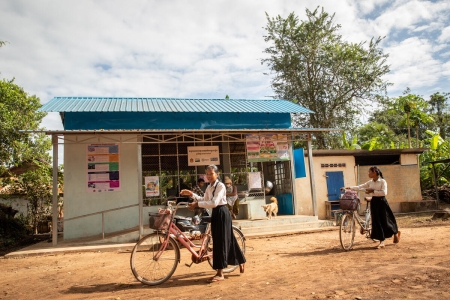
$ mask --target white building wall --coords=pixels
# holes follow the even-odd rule
[[[28,200],[24,199],[20,197],[13,196],[2,198],[1,194],[0,196],[0,203],[1,203],[7,206],[11,206],[11,207],[19,212],[16,215],[16,217],[21,214],[25,217],[28,216]]]
[[[138,147],[136,135],[122,134],[112,134],[108,135],[77,135],[66,136],[64,150],[64,239],[71,239],[102,234],[102,213],[73,220],[66,220],[76,217],[131,205],[138,204],[138,194],[143,188],[139,187],[138,168]],[[87,144],[110,144],[115,143],[119,144],[119,166],[121,190],[116,192],[92,193],[87,191]],[[139,226],[138,206],[133,207],[110,212],[104,214],[104,225],[105,233],[118,231]]]
[[[325,174],[326,172],[341,171],[343,172],[345,186],[352,185],[357,181],[356,176],[357,172],[355,168],[355,160],[353,156],[314,156],[313,161],[316,195],[318,218],[321,219],[326,219],[326,203],[328,200],[328,195],[327,184]],[[302,215],[314,215],[313,210],[311,194],[308,157],[305,157],[306,173],[307,176],[303,178],[299,178],[295,179],[296,189],[295,199],[297,207],[297,214]],[[346,167],[332,167],[322,168],[321,164],[341,164],[345,163]]]

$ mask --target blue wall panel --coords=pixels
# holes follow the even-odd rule
[[[283,215],[294,215],[293,202],[292,194],[288,193],[285,194],[280,194],[276,195],[276,197],[278,201],[278,214]]]
[[[98,129],[111,130],[154,129],[275,129],[290,128],[291,122],[289,113],[266,114],[258,113],[200,113],[144,112],[66,112],[64,116],[64,126],[65,130],[100,130]]]
[[[298,149],[295,149],[293,152],[294,160],[295,174],[295,178],[302,178],[306,177],[306,172],[304,154],[304,149],[302,148]]]

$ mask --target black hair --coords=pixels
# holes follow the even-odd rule
[[[380,177],[384,179],[384,178],[381,171],[378,167],[374,166],[373,166],[368,169],[373,172],[374,172]]]
[[[212,164],[212,165],[207,166],[206,169],[206,170],[210,169],[212,170],[217,174],[219,174],[219,170],[217,166]]]
[[[197,181],[197,183],[204,182],[206,181],[202,178],[199,178]]]

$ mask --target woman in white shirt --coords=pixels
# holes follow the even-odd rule
[[[347,187],[350,189],[360,191],[364,191],[368,194],[372,194],[372,199],[370,203],[372,218],[372,227],[371,238],[380,241],[380,243],[376,248],[380,249],[385,247],[384,240],[393,236],[394,236],[394,243],[399,243],[401,233],[398,229],[395,217],[392,212],[386,199],[387,191],[387,184],[383,177],[382,172],[375,166],[369,168],[369,177],[371,180],[358,186]]]
[[[239,265],[240,272],[244,274],[244,267],[246,260],[233,233],[231,215],[227,206],[226,193],[226,189],[224,184],[218,180],[218,169],[216,165],[211,165],[206,168],[206,173],[207,179],[210,183],[206,189],[204,196],[202,197],[189,190],[185,190],[181,191],[181,195],[193,197],[195,201],[189,204],[189,209],[193,210],[197,207],[208,208],[213,208],[211,220],[211,231],[214,245],[213,254],[213,269],[217,270],[216,275],[208,281],[213,282],[224,281],[223,269],[230,265]]]

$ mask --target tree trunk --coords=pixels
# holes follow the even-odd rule
[[[407,118],[408,134],[408,143],[410,149],[411,147],[411,140],[410,125],[410,118],[409,120],[410,113],[407,113]]]

